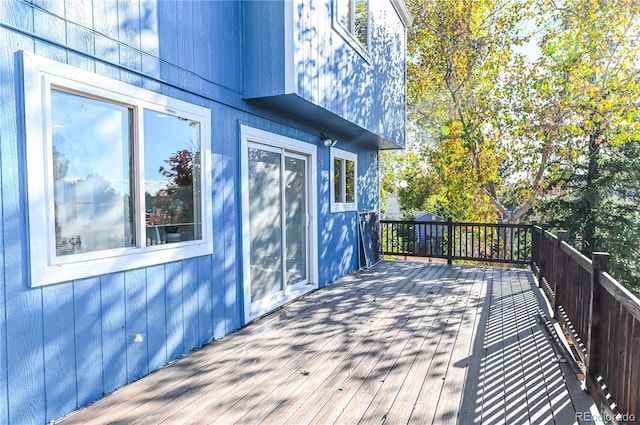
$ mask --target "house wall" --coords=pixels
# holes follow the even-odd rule
[[[318,145],[318,262],[320,287],[358,267],[357,212],[329,213],[329,149],[319,142],[320,130],[297,118],[244,102],[243,3],[230,1],[200,2],[147,1],[129,2],[67,0],[26,2],[15,0],[0,1],[0,400],[0,423],[44,423],[62,416],[150,372],[208,342],[237,330],[243,325],[241,223],[239,186],[240,164],[240,125],[248,125]],[[213,207],[214,250],[211,255],[52,285],[32,289],[29,282],[25,142],[21,77],[16,51],[29,52],[212,109]],[[345,141],[338,147],[358,154],[359,209],[378,210],[378,151]]]
[[[353,48],[353,43],[337,29],[338,24],[333,21],[333,1],[303,0],[296,8],[294,31],[297,42],[293,48],[294,69],[298,71],[296,75],[297,91],[304,99],[391,141],[400,147],[404,147],[404,116],[406,103],[404,96],[405,74],[404,58],[406,53],[405,44],[405,27],[390,1],[373,1],[369,2],[370,26],[369,47],[364,54]],[[331,28],[331,31],[319,31],[318,28]],[[318,8],[326,13],[314,13]]]
[[[334,20],[333,0],[294,0],[283,3],[278,1],[262,1],[250,2],[246,9],[245,21],[249,29],[244,47],[249,53],[245,58],[246,98],[266,98],[274,105],[279,106],[292,102],[291,95],[297,96],[298,107],[310,107],[305,102],[333,115],[321,117],[326,126],[331,127],[333,121],[344,120],[381,137],[388,143],[388,147],[405,147],[405,84],[406,28],[391,0],[369,2],[370,26],[369,48],[355,49],[356,42],[344,34]],[[261,24],[251,25],[259,17],[273,19],[274,25],[265,20]]]

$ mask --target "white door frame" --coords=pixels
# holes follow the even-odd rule
[[[243,256],[242,267],[244,318],[246,323],[260,316],[297,297],[318,287],[318,257],[317,208],[317,149],[315,145],[241,124],[240,132],[241,138],[241,190],[242,232],[242,252]],[[307,157],[307,164],[308,188],[307,186],[309,223],[308,230],[308,284],[301,286],[294,286],[288,292],[285,284],[285,296],[274,299],[270,298],[257,303],[251,303],[250,270],[250,237],[249,204],[248,152],[249,144],[262,144],[267,148],[275,148],[284,150],[289,153],[301,155]]]

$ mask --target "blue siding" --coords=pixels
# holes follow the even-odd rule
[[[73,285],[57,285],[43,288],[43,298],[50,301],[43,304],[44,341],[50,341],[44,348],[44,356],[47,367],[45,371],[45,388],[47,388],[47,397],[50,401],[47,406],[47,417],[59,417],[77,406],[77,389],[75,323],[73,304],[74,302]]]
[[[165,283],[167,287],[166,308],[167,318],[166,316],[167,326],[167,360],[170,361],[180,358],[184,351],[184,345],[182,332],[183,330],[182,279],[182,264],[178,262],[165,265]]]
[[[334,114],[323,118],[324,124],[333,132],[345,132],[353,123],[360,127],[360,138],[377,147],[377,137],[383,138],[387,147],[405,147],[405,107],[405,26],[390,1],[370,1],[369,49],[359,48],[357,42],[343,33],[333,21],[332,1],[296,0],[290,2],[289,2],[266,1],[250,2],[245,20],[248,25],[260,16],[267,16],[279,25],[252,25],[245,44],[245,96],[249,98],[263,98],[273,105],[281,107],[291,101],[286,97],[293,94],[321,111],[328,111]],[[288,31],[295,42],[290,45],[291,54],[287,57],[285,47]]]
[[[197,341],[207,341],[211,339],[214,334],[213,326],[214,322],[213,312],[214,308],[214,303],[211,285],[211,258],[209,256],[198,258],[197,276],[194,277],[194,281],[197,286],[197,297],[198,301],[197,318],[198,330]]]
[[[102,370],[95,365],[102,365],[102,337],[101,314],[100,277],[77,280],[74,285],[74,306],[75,324],[73,328],[75,333],[75,349],[77,385],[77,405],[84,405],[102,396],[101,388],[103,383]],[[51,387],[47,386],[47,391]]]
[[[130,382],[138,379],[148,373],[147,342],[144,337],[147,333],[146,308],[146,293],[145,270],[133,270],[125,272],[125,291],[126,295],[125,308],[125,333],[127,376],[127,381]]]
[[[7,164],[7,152],[4,146],[9,143],[10,129],[6,128],[4,123],[16,121],[15,111],[8,107],[1,107],[0,112],[0,213],[2,213],[0,223],[0,422],[5,424],[9,422],[8,403],[8,381],[7,317],[6,313],[7,305],[6,299],[7,287],[7,270],[5,256],[8,246],[5,235],[9,232],[5,230],[8,224],[5,211],[9,211],[9,205],[5,205],[5,192],[10,188],[4,189],[5,174],[10,168]],[[10,80],[13,74],[8,68],[12,62],[6,59],[12,53],[9,44],[1,43],[0,48],[0,100],[4,103],[16,100],[6,92],[13,86]],[[0,18],[8,21],[8,11],[0,6]]]
[[[327,169],[322,171],[319,177],[319,208],[320,212],[319,235],[319,251],[321,268],[320,283],[324,285],[358,268],[360,263],[358,224],[357,212],[330,213],[329,170]],[[358,210],[379,210],[379,177],[378,156],[375,151],[356,146],[345,147],[338,143],[341,149],[349,150],[358,155]],[[329,164],[330,158],[330,149],[324,147],[319,151],[320,161]]]
[[[380,29],[380,36],[390,36],[389,51],[371,54],[372,65],[350,50],[339,35],[331,30],[329,1],[308,0],[257,2],[228,1],[198,2],[141,0],[124,2],[71,0],[26,2],[5,0],[0,3],[0,277],[0,423],[41,424],[60,417],[194,350],[243,326],[241,197],[240,191],[240,126],[244,124],[317,145],[318,286],[322,286],[359,267],[357,212],[329,213],[330,151],[319,142],[319,134],[328,129],[318,124],[317,112],[340,117],[336,131],[341,141],[338,147],[358,154],[359,209],[378,209],[378,151],[349,138],[354,126],[397,143],[403,142],[404,117],[403,76],[404,29],[385,0],[375,18],[390,28],[392,35]],[[28,239],[21,76],[15,53],[22,50],[212,109],[212,191],[213,207],[214,250],[211,255],[37,288],[29,288]],[[282,111],[244,100],[250,93],[277,95],[285,89],[284,43],[297,41],[299,50],[293,76],[295,97],[310,107]],[[285,6],[299,25],[293,27],[293,40],[285,41]],[[381,71],[377,64],[390,61],[394,62]],[[384,97],[386,110],[375,102]],[[384,125],[387,120],[402,122],[397,125]]]
[[[245,46],[246,46],[244,67],[245,71],[245,94],[249,97],[259,97],[277,95],[285,93],[285,47],[284,43],[285,37],[284,2],[274,1],[257,1],[248,3],[245,8],[244,23],[246,29],[245,34]],[[290,2],[287,7],[292,7]]]
[[[184,337],[183,355],[189,353],[202,345],[198,340],[198,313],[199,305],[197,285],[198,271],[198,262],[197,257],[183,261],[183,286],[182,290],[183,296],[183,321],[184,329],[183,331]],[[206,341],[211,340],[211,335],[208,335]]]
[[[147,332],[145,337],[147,345],[149,365],[149,370],[155,370],[163,366],[167,361],[166,342],[167,338],[166,317],[166,302],[165,291],[166,291],[164,265],[147,268],[147,289],[146,294],[147,298],[146,302],[147,306]]]
[[[102,319],[102,357],[103,393],[110,393],[127,382],[126,369],[126,359],[123,355],[126,351],[126,333],[125,329],[126,319],[124,306],[126,298],[125,287],[125,273],[115,273],[101,278],[100,286]]]

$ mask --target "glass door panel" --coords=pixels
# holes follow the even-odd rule
[[[307,283],[307,224],[306,159],[302,157],[285,156],[285,172],[284,176],[285,186],[285,197],[284,201],[285,209],[286,247],[286,286],[292,286],[299,283]]]
[[[250,273],[251,301],[255,302],[283,291],[283,280],[282,271],[283,259],[282,254],[283,250],[281,161],[281,154],[273,151],[250,147],[248,153],[248,169],[250,240]]]

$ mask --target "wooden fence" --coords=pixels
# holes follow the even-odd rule
[[[380,220],[381,229],[382,249],[384,255],[429,257],[446,259],[450,263],[455,260],[465,260],[485,262],[494,262],[525,265],[531,264],[532,225],[474,223],[454,222],[450,219],[446,221],[398,221]]]
[[[569,339],[572,350],[579,360],[588,390],[598,403],[601,411],[613,422],[634,422],[640,418],[640,301],[607,273],[609,264],[609,254],[595,252],[590,260],[567,243],[567,232],[561,231],[556,236],[547,231],[547,226],[533,226],[532,251],[532,267],[544,292],[554,309],[555,315]]]

